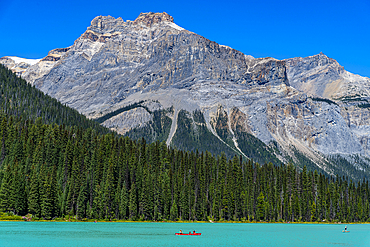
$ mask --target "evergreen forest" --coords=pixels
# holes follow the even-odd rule
[[[316,172],[308,171],[305,166],[301,171],[291,164],[276,166],[271,163],[261,165],[252,161],[246,161],[236,156],[229,160],[224,153],[218,156],[212,155],[208,152],[186,152],[167,147],[164,142],[146,143],[144,139],[136,141],[110,133],[101,134],[90,128],[74,127],[52,124],[43,124],[41,117],[34,121],[2,114],[0,118],[1,154],[1,168],[0,207],[3,212],[12,212],[17,215],[31,214],[35,218],[51,219],[63,217],[74,217],[78,219],[135,220],[159,220],[276,221],[298,221],[302,222],[321,221],[361,222],[370,221],[369,214],[370,191],[368,181],[363,180],[355,183],[345,177],[328,177]]]

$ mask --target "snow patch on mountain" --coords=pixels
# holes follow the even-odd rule
[[[166,22],[167,25],[177,30],[181,31],[185,30],[185,29],[172,22]]]
[[[7,56],[7,58],[9,58],[13,60],[16,64],[24,62],[22,63],[24,63],[28,64],[33,65],[39,62],[42,59],[32,59],[22,58],[14,56]]]

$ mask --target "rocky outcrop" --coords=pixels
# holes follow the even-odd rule
[[[298,58],[286,59],[287,67],[287,73],[291,86],[310,95],[336,100],[346,97],[358,96],[363,97],[370,97],[370,79],[365,77],[358,76],[344,70],[344,68],[338,64],[338,62],[333,59],[328,57],[322,53],[320,54],[304,58]]]
[[[351,73],[347,71],[334,60],[321,53],[317,55],[305,58],[294,58],[285,60],[287,64],[287,75],[292,86],[301,91],[310,95],[316,100],[323,102],[323,98],[327,98],[335,102],[336,106],[329,104],[338,109],[329,115],[332,117],[337,116],[336,111],[341,115],[335,119],[329,122],[337,127],[341,119],[341,128],[336,131],[336,137],[340,137],[344,133],[351,133],[351,135],[344,138],[333,139],[328,143],[336,143],[337,149],[328,149],[341,153],[365,153],[369,156],[370,116],[370,105],[368,104],[370,100],[370,78],[362,77]],[[327,153],[328,148],[321,147],[320,151]],[[346,128],[342,125],[344,120]],[[340,149],[339,145],[344,145]]]
[[[174,21],[173,17],[164,12],[162,13],[156,13],[150,12],[148,13],[141,13],[136,19],[133,23],[137,25],[138,24],[142,24],[148,27],[150,27],[154,24],[161,23],[159,22],[165,21],[172,22]]]
[[[105,127],[110,128],[110,129],[121,133],[121,134],[125,134],[128,131],[134,128],[140,127],[142,126],[153,119],[152,115],[146,110],[142,107],[138,107],[131,110],[126,111],[110,118],[102,123]]]

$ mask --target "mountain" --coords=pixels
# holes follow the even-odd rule
[[[348,175],[354,179],[369,178],[369,148],[370,124],[368,120],[369,110],[367,101],[368,79],[348,73],[334,60],[322,54],[306,58],[279,60],[272,58],[253,58],[229,47],[223,46],[178,26],[167,13],[141,13],[135,21],[125,21],[108,16],[99,16],[93,19],[90,26],[70,47],[51,50],[48,55],[23,73],[22,77],[45,93],[74,108],[86,116],[119,133],[135,138],[145,137],[149,141],[165,141],[167,145],[188,150],[210,151],[214,153],[225,152],[228,157],[238,154],[262,163],[270,161],[274,163],[291,162],[301,167],[305,165],[310,169],[318,169],[330,175]]]

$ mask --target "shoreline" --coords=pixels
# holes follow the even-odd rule
[[[85,218],[81,219],[77,219],[76,216],[69,216],[61,218],[56,217],[50,220],[42,219],[36,217],[32,217],[32,215],[28,214],[26,216],[12,215],[7,214],[2,212],[0,215],[0,221],[14,221],[21,222],[19,221],[30,222],[79,222],[102,223],[116,223],[114,222],[121,223],[241,223],[264,224],[339,224],[343,225],[350,224],[370,224],[370,222],[344,222],[338,221],[330,222],[325,220],[323,221],[306,222],[298,221],[294,222],[286,221],[288,222],[282,221],[273,221],[269,222],[267,221],[251,221],[247,220],[237,221],[232,220],[228,221],[225,220],[215,221],[212,218],[207,221],[181,220],[174,221],[172,220],[163,220],[159,221],[153,220],[120,220],[114,219],[110,220],[106,219],[89,219]]]
[[[219,224],[228,223],[253,224],[326,224],[339,225],[362,224],[370,224],[370,222],[345,222],[347,223],[339,222],[268,222],[246,221],[211,221],[213,222],[207,221],[144,221],[122,220],[97,220],[93,219],[89,220],[78,220],[74,219],[70,220],[68,219],[46,220],[33,220],[13,219],[0,219],[0,222],[59,222],[74,223],[78,222],[85,223],[207,223],[211,224],[215,223]]]

